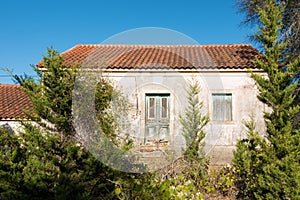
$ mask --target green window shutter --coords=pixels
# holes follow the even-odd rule
[[[169,141],[169,117],[170,111],[169,107],[170,101],[170,94],[146,94],[146,124],[145,137],[144,141],[146,142],[163,141]]]

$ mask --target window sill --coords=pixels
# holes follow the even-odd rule
[[[141,144],[138,149],[139,149],[140,152],[150,152],[155,151],[159,149],[166,148],[169,146],[169,142],[167,141],[152,141],[154,142],[150,141],[152,142],[148,142],[145,144]]]
[[[236,124],[236,121],[231,120],[233,121],[213,121],[212,119],[211,123],[214,124],[230,125],[232,125]]]

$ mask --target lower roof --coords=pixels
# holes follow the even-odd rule
[[[20,85],[12,84],[0,84],[0,120],[19,119],[23,119],[27,118],[25,114],[24,115],[23,110],[32,110],[32,105],[31,101],[26,93],[21,90],[21,86]]]

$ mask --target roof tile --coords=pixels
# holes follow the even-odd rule
[[[78,64],[82,66],[110,69],[147,69],[151,68],[156,69],[179,69],[183,70],[190,69],[241,69],[256,68],[252,62],[254,58],[261,55],[255,48],[248,44],[209,45],[131,45],[99,44],[79,44],[61,54],[64,59],[64,65],[71,65]]]
[[[8,84],[0,84],[0,119],[23,119],[27,118],[25,114],[24,115],[23,110],[27,110],[31,111],[33,108],[30,100],[27,94],[22,91],[20,85]]]

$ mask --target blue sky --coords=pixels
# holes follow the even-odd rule
[[[19,0],[2,0],[0,8],[0,68],[6,67],[9,69],[13,69],[15,74],[21,74],[26,73],[33,76],[34,72],[31,69],[30,64],[36,64],[45,54],[47,47],[52,47],[60,52],[67,50],[77,44],[102,43],[117,43],[120,35],[127,35],[123,33],[137,33],[136,30],[142,30],[145,32],[138,32],[141,36],[146,36],[138,41],[148,43],[163,43],[164,37],[147,40],[151,33],[147,37],[147,30],[153,29],[141,29],[144,27],[157,27],[162,30],[173,30],[178,33],[183,34],[200,44],[219,44],[250,43],[247,36],[253,33],[251,28],[239,25],[243,19],[242,15],[237,13],[237,9],[235,6],[235,0],[223,0],[205,1],[201,0],[171,1],[167,0],[137,1],[116,1],[112,0],[108,1],[92,0],[79,1],[73,0],[56,0],[46,1],[29,0],[25,1]],[[6,73],[0,70],[0,83],[13,83],[10,77],[5,77]],[[130,39],[138,39],[138,37],[134,36]],[[128,43],[134,42],[127,39]]]

